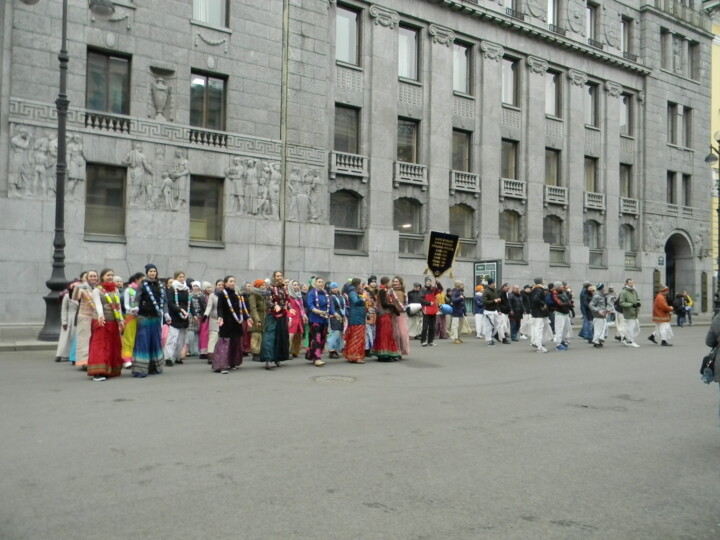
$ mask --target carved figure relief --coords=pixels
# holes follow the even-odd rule
[[[67,176],[68,180],[67,187],[67,196],[72,199],[79,199],[81,194],[78,188],[80,184],[86,180],[86,172],[85,165],[86,161],[82,141],[79,134],[72,134],[68,142],[66,150],[67,158]]]
[[[256,215],[259,205],[258,201],[259,197],[259,177],[256,160],[252,159],[248,159],[245,163],[245,193],[247,208],[251,215]]]
[[[31,147],[32,137],[30,130],[24,126],[18,126],[14,134],[11,139],[11,151],[12,149],[9,177],[9,196],[14,197],[29,196],[29,192],[32,180],[32,175],[28,152]]]
[[[679,74],[683,74],[682,49],[682,38],[678,36],[673,36],[672,40],[673,60],[673,67],[675,72]]]
[[[136,141],[132,143],[132,149],[125,157],[121,163],[128,166],[129,181],[130,185],[130,203],[136,205],[142,205],[144,198],[147,205],[151,205],[154,200],[153,185],[152,181],[153,169],[147,161],[143,152],[143,148],[140,142]]]
[[[295,166],[292,169],[288,179],[288,220],[295,221],[307,222],[305,221],[317,222],[321,221],[323,213],[320,174],[320,170],[316,169],[308,169],[302,172],[299,167]]]
[[[188,207],[187,200],[189,189],[190,172],[188,159],[184,156],[181,149],[175,149],[175,158],[173,166],[167,173],[169,177],[173,182],[173,205],[169,206],[166,205],[166,209],[175,211],[184,209]]]
[[[232,212],[240,214],[245,213],[245,195],[243,183],[243,178],[245,174],[245,170],[241,158],[236,156],[231,159],[231,163],[225,171],[225,175],[226,181],[230,188],[231,204]]]
[[[310,181],[310,191],[309,195],[310,211],[310,220],[314,222],[320,221],[322,216],[322,207],[320,189],[319,174],[319,170],[312,170],[312,177]]]

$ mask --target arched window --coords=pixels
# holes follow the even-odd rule
[[[499,228],[499,235],[505,242],[505,258],[508,260],[522,261],[524,254],[524,246],[521,242],[521,219],[518,213],[510,210],[506,210],[500,213]]]
[[[564,244],[562,236],[562,220],[555,216],[546,216],[543,221],[543,236],[544,242],[554,246],[560,246]]]
[[[598,222],[593,220],[589,220],[584,223],[584,236],[583,234],[584,245],[592,250],[593,249],[600,249],[600,226]]]
[[[421,225],[421,214],[422,204],[417,200],[409,198],[400,198],[394,201],[394,210],[393,221],[394,229],[407,234],[422,234]]]
[[[499,231],[499,236],[507,242],[513,242],[515,243],[520,242],[520,217],[518,213],[510,210],[505,210],[500,214]]]
[[[410,198],[399,198],[394,201],[393,224],[394,229],[400,232],[399,239],[399,253],[424,254],[423,248],[424,240],[422,228],[422,204],[417,200]]]
[[[474,210],[465,204],[457,204],[450,207],[450,233],[459,236],[460,238],[469,239],[474,237],[473,229],[474,215]]]
[[[619,234],[619,246],[625,253],[636,252],[635,244],[635,240],[634,229],[631,225],[627,224],[620,225]]]
[[[361,217],[362,197],[354,192],[346,190],[340,190],[330,195],[330,224],[335,226],[335,231],[334,246],[335,250],[350,251],[363,251],[364,232],[361,228]]]

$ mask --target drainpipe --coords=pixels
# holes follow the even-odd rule
[[[290,0],[283,0],[283,27],[282,50],[281,96],[280,135],[281,143],[280,166],[280,183],[279,212],[281,223],[281,262],[280,267],[284,276],[286,269],[286,212],[287,142],[288,98],[289,47],[290,29]]]

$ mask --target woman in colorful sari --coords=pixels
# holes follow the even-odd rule
[[[142,273],[138,272],[130,277],[128,284],[123,293],[123,304],[125,308],[125,313],[124,328],[122,336],[122,356],[125,368],[131,368],[133,353],[137,330],[137,316],[138,312],[137,293],[138,288],[146,276]]]
[[[335,315],[334,308],[324,288],[325,283],[322,278],[316,277],[313,283],[313,287],[309,292],[307,302],[308,302],[310,330],[309,346],[305,355],[306,360],[313,362],[316,367],[321,367],[326,363],[321,360],[322,353],[325,346],[328,328],[328,320]]]
[[[289,299],[281,271],[274,271],[272,283],[267,288],[265,299],[266,305],[266,313],[261,352],[261,361],[265,362],[267,368],[272,363],[279,367],[281,362],[289,359],[288,314],[295,315],[294,310],[290,309]]]
[[[373,354],[377,356],[378,361],[383,362],[389,362],[396,361],[401,359],[401,355],[393,335],[393,325],[392,318],[398,316],[399,310],[396,303],[393,299],[393,294],[389,289],[390,278],[386,276],[382,276],[380,283],[380,288],[378,293],[376,333],[373,349]]]
[[[265,299],[267,284],[263,279],[256,279],[253,283],[248,299],[248,307],[251,317],[253,325],[250,329],[251,334],[250,349],[253,361],[260,362],[260,358],[263,339],[265,316]],[[273,368],[268,361],[265,367],[269,369]]]
[[[291,281],[288,291],[290,298],[290,306],[295,311],[295,315],[288,318],[288,327],[290,346],[290,352],[293,358],[297,358],[300,352],[305,325],[307,321],[307,317],[305,311],[301,288],[298,281]]]
[[[353,363],[364,364],[365,354],[365,339],[366,315],[365,298],[357,291],[362,281],[358,278],[353,278],[350,285],[347,290],[349,302],[349,315],[347,328],[344,335],[345,343],[343,354],[348,362]]]
[[[93,377],[92,381],[105,381],[109,377],[116,377],[120,375],[123,365],[121,353],[121,334],[124,322],[121,309],[120,298],[114,280],[114,272],[110,269],[104,269],[100,274],[101,283],[93,290],[92,295],[93,304],[95,311],[92,323],[92,334],[89,345],[87,375]]]
[[[98,282],[98,274],[96,270],[89,270],[87,273],[87,278],[86,282],[75,287],[73,293],[73,299],[78,302],[78,309],[76,327],[75,348],[74,365],[85,371],[88,360],[89,346],[92,330],[92,322],[94,314],[94,308],[92,298],[92,291]]]
[[[159,281],[157,267],[151,263],[145,266],[146,278],[139,287],[136,295],[138,307],[137,330],[134,347],[132,373],[134,377],[142,378],[150,374],[162,374],[164,362],[163,356],[162,337],[163,321],[165,317],[169,318],[164,307],[166,303],[165,286]]]
[[[248,325],[252,326],[249,313],[244,300],[244,294],[236,292],[236,278],[228,275],[224,280],[224,287],[222,291],[217,293],[218,297],[217,309],[219,332],[219,338],[214,353],[212,367],[216,373],[227,374],[230,369],[235,370],[239,368],[243,360],[242,342],[243,328],[243,321],[248,320]]]
[[[410,353],[410,339],[409,332],[408,315],[405,309],[407,306],[407,299],[403,279],[399,276],[395,276],[392,280],[389,292],[393,297],[393,303],[401,310],[398,316],[393,317],[393,333],[401,354],[407,357]]]

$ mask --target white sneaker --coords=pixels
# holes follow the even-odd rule
[[[525,335],[521,335],[518,337],[522,340],[526,340],[529,338]]]
[[[124,363],[123,367],[126,369],[128,369],[132,367],[132,362],[130,361],[128,361]]]
[[[626,342],[626,345],[630,347],[639,348],[639,345],[635,342]]]
[[[545,346],[541,346],[537,348],[537,352],[540,353],[547,353],[548,351],[549,350],[544,347]]]
[[[96,375],[98,376],[94,376],[92,380],[95,381],[106,381],[107,379],[106,377],[101,375]]]

